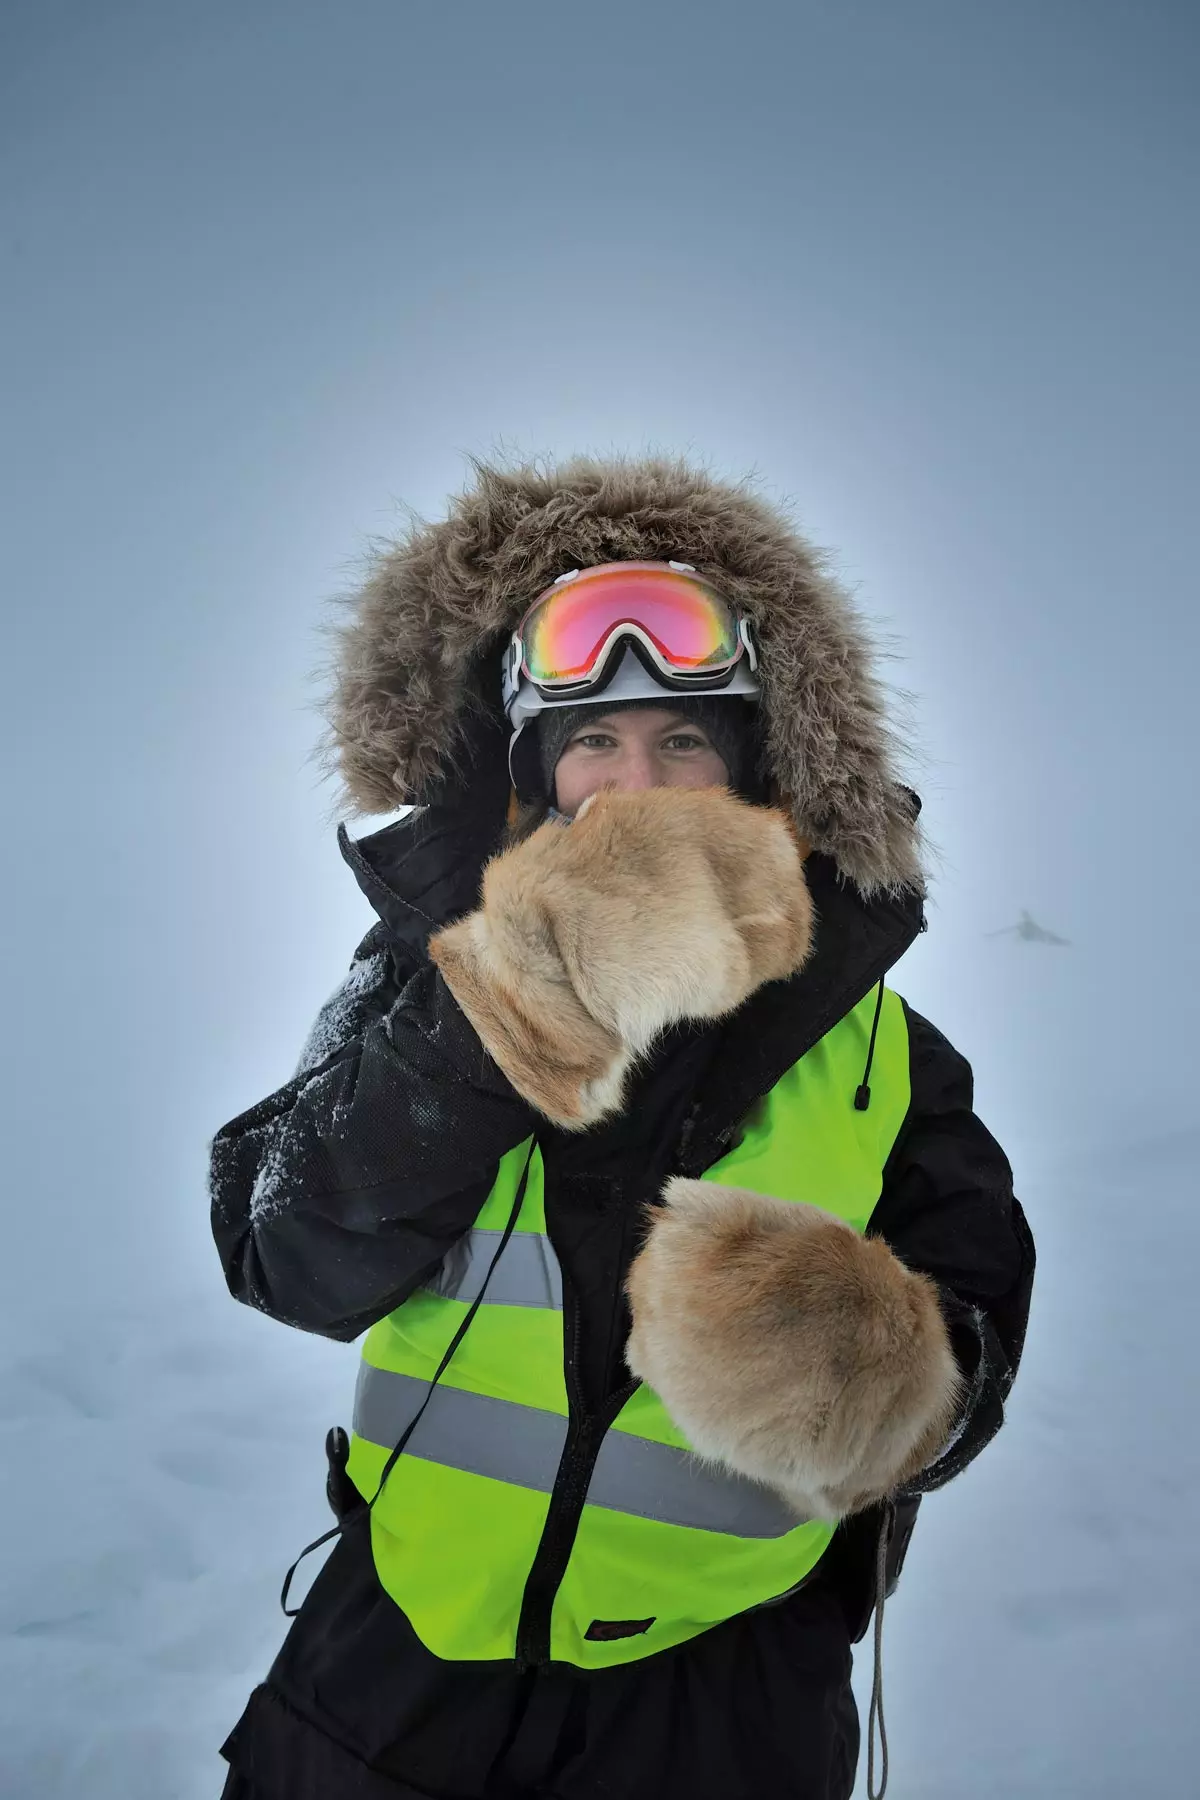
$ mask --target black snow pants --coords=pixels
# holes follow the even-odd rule
[[[448,1664],[430,1655],[375,1578],[368,1550],[351,1535],[334,1552],[307,1597],[265,1682],[256,1689],[221,1752],[231,1765],[222,1800],[850,1800],[858,1756],[859,1722],[850,1684],[851,1648],[846,1615],[834,1587],[818,1580],[777,1605],[727,1621],[676,1649],[611,1669],[586,1671],[558,1663],[520,1673],[509,1663]]]

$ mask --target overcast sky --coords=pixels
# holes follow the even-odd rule
[[[6,0],[0,25],[3,708],[6,877],[0,897],[6,1011],[4,1327],[20,1344],[65,1306],[84,1319],[134,1307],[145,1288],[189,1306],[224,1302],[202,1192],[206,1141],[217,1126],[287,1078],[313,1013],[371,919],[334,845],[331,791],[314,766],[319,621],[402,502],[434,515],[464,479],[467,451],[684,450],[791,503],[899,654],[888,675],[912,694],[926,822],[942,852],[928,933],[892,979],[974,1062],[979,1110],[1023,1170],[1196,1130],[1196,922],[1197,70],[1200,15],[1186,0],[841,0],[840,4],[473,3]],[[984,937],[1025,908],[1071,941],[1063,950]]]

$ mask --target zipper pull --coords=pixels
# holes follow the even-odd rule
[[[681,1127],[676,1149],[676,1161],[681,1162],[685,1159],[694,1137],[696,1125],[699,1119],[701,1109],[699,1101],[693,1101]]]

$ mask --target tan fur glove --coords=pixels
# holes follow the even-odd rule
[[[665,1027],[680,1020],[716,1018],[734,1009],[764,982],[793,974],[807,960],[812,942],[812,908],[803,873],[803,853],[784,814],[740,800],[723,789],[658,788],[634,793],[601,792],[590,799],[569,827],[551,821],[487,864],[479,909],[433,937],[429,953],[490,1054],[522,1095],[559,1126],[582,1129],[620,1107],[626,1072]]]
[[[806,1519],[838,1519],[881,1498],[932,1460],[950,1432],[961,1384],[933,1281],[906,1268],[881,1240],[864,1238],[843,1221],[811,1204],[789,1202],[709,1182],[677,1178],[668,1183],[645,1245],[630,1268],[627,1284],[634,1322],[626,1357],[632,1372],[653,1388],[700,1455],[775,1489]]]

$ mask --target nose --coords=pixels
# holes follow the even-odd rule
[[[636,743],[628,746],[623,757],[618,786],[623,791],[639,791],[649,789],[657,785],[658,771],[654,753],[647,747]]]

